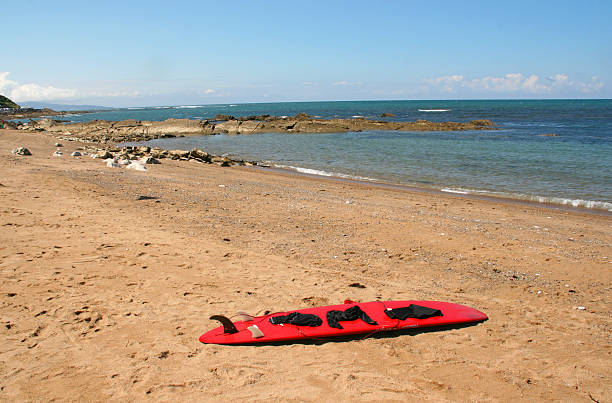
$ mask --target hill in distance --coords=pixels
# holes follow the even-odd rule
[[[114,108],[92,105],[71,105],[51,103],[30,101],[31,102],[23,102],[21,107],[26,107],[30,108],[41,109],[48,108],[57,111],[78,111],[101,110],[114,109]]]
[[[8,98],[2,95],[0,95],[0,108],[13,108],[18,109],[21,107],[20,106]]]

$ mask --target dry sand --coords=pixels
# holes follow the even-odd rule
[[[165,161],[142,172],[106,167],[102,160],[69,157],[79,143],[65,144],[64,157],[51,157],[56,139],[45,134],[0,130],[0,399],[6,401],[105,401],[109,400],[208,401],[223,399],[239,401],[419,401],[612,401],[611,295],[612,221],[611,216],[415,192],[237,167],[228,168],[185,162]],[[399,299],[443,300],[472,306],[490,315],[487,322],[459,329],[382,335],[361,340],[319,342],[272,346],[221,346],[200,344],[197,337],[219,324],[208,319],[211,314],[231,314],[241,309],[256,313],[339,303],[348,298],[361,301]],[[31,149],[33,156],[14,156],[9,152],[20,145]],[[348,287],[357,281],[366,288]]]

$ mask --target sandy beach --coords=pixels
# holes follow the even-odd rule
[[[221,399],[240,401],[612,401],[611,287],[612,251],[612,215],[398,189],[265,170],[254,167],[224,167],[187,161],[163,160],[161,165],[148,165],[146,172],[107,167],[100,159],[69,156],[82,143],[64,141],[46,133],[0,130],[0,398],[5,401],[214,401]],[[245,310],[254,314],[340,303],[345,300],[439,300],[467,305],[487,313],[489,321],[460,329],[381,334],[363,339],[289,344],[277,346],[224,346],[200,344],[198,336],[217,325],[208,316]],[[28,147],[32,156],[12,155],[12,148]],[[63,157],[52,157],[56,141],[63,142]]]

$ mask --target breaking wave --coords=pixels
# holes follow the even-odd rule
[[[341,173],[337,173],[320,170],[308,168],[298,167],[287,165],[274,164],[275,167],[285,169],[293,170],[301,173],[320,176],[331,177],[336,177],[345,179],[349,179],[365,181],[377,181],[372,178],[345,174]]]
[[[522,194],[517,194],[479,190],[466,189],[460,188],[441,188],[441,192],[460,194],[475,194],[488,195],[498,197],[516,199],[546,204],[552,204],[570,206],[580,208],[603,210],[612,212],[612,203],[608,202],[578,199],[572,199],[557,197],[550,197]]]

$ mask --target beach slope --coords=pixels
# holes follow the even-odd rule
[[[79,142],[66,143],[61,157],[52,157],[57,139],[47,134],[0,129],[0,396],[7,401],[117,401],[154,399],[162,401],[271,401],[429,400],[434,401],[612,401],[611,293],[612,221],[610,215],[483,200],[272,172],[252,167],[231,167],[166,160],[144,172],[108,167],[101,160],[70,157]],[[437,300],[469,305],[489,315],[489,321],[465,328],[383,334],[361,339],[257,347],[202,345],[197,338],[217,325],[208,316],[245,310],[254,314],[341,303],[345,300]],[[10,151],[20,146],[28,147],[32,156],[13,155]]]

